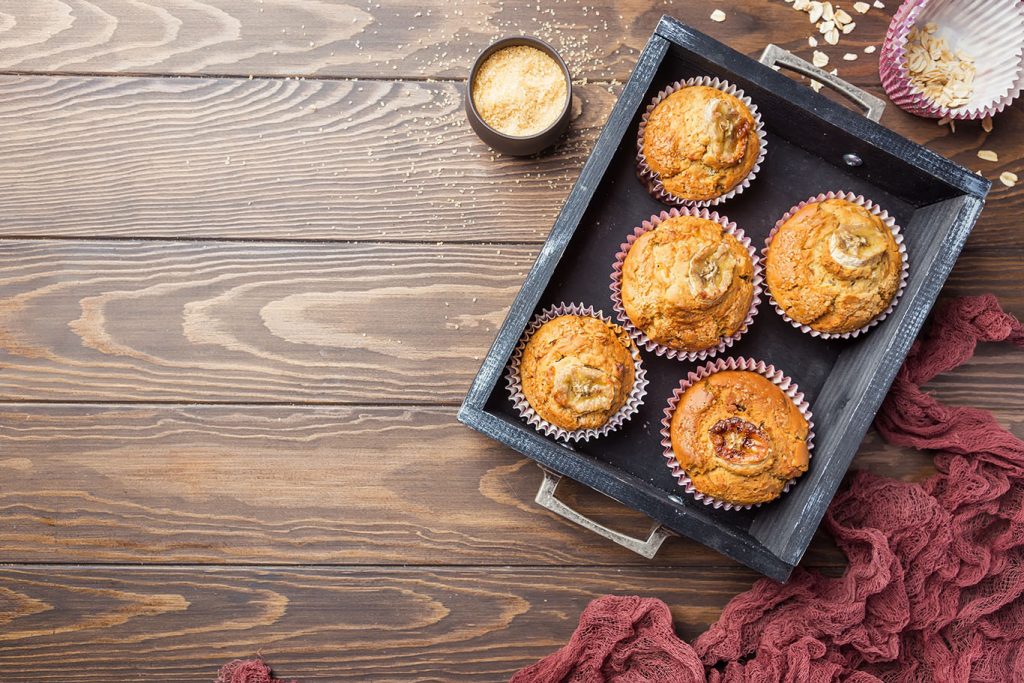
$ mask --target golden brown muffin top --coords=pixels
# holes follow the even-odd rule
[[[710,200],[727,193],[743,180],[755,166],[760,150],[760,142],[756,130],[756,121],[748,108],[740,99],[719,89],[705,86],[689,86],[674,92],[660,102],[650,114],[643,135],[642,150],[648,166],[658,175],[665,189],[679,198],[697,201]]]
[[[800,209],[779,228],[769,247],[766,262],[766,280],[774,299],[790,318],[821,332],[839,334],[854,331],[866,325],[889,306],[897,292],[901,278],[902,258],[893,233],[881,219],[867,209],[847,200],[838,198],[811,203]]]
[[[630,249],[623,264],[621,286],[623,306],[630,320],[655,342],[684,351],[699,351],[717,345],[721,339],[739,332],[752,305],[754,265],[747,248],[718,222],[698,217],[680,216],[667,219],[638,238]]]
[[[632,352],[635,348],[626,331],[618,326],[589,316],[563,315],[544,323],[530,338],[524,350],[520,368],[523,392],[529,403],[544,420],[569,431],[600,428],[625,405],[634,385],[635,367]]]
[[[775,384],[757,372],[725,369],[695,383],[682,394],[671,421],[670,432],[672,448],[679,465],[690,478],[697,490],[718,500],[740,505],[762,503],[778,498],[788,481],[803,474],[808,468],[809,454],[807,443],[809,424],[792,400]]]

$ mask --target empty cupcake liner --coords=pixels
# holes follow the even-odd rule
[[[825,339],[852,339],[864,333],[884,320],[895,308],[905,289],[909,271],[909,263],[903,238],[900,228],[889,214],[873,202],[860,195],[842,191],[835,192],[831,191],[808,198],[794,206],[779,219],[768,235],[761,254],[767,268],[767,258],[771,243],[777,232],[785,222],[806,205],[832,199],[844,199],[867,209],[882,220],[893,234],[901,257],[902,267],[898,289],[888,307],[868,323],[859,329],[844,333],[829,333],[816,330],[807,325],[794,320],[780,306],[766,285],[769,301],[779,315],[797,329],[814,337]]]
[[[659,92],[647,107],[641,118],[638,130],[636,159],[638,176],[654,199],[670,205],[702,207],[715,206],[739,194],[748,187],[760,169],[766,154],[766,137],[761,117],[757,108],[742,90],[724,80],[703,76],[674,82]],[[690,86],[705,86],[715,88],[740,99],[750,111],[756,122],[756,130],[759,140],[759,149],[757,161],[745,178],[725,194],[710,200],[690,200],[677,197],[666,190],[659,177],[647,163],[643,150],[643,136],[649,116],[660,102],[676,91]]]
[[[523,391],[520,369],[523,353],[530,338],[545,323],[562,315],[576,315],[596,318],[611,326],[618,327],[613,320],[602,312],[580,303],[567,304],[563,302],[543,310],[531,320],[513,353],[506,374],[507,389],[515,409],[522,418],[539,432],[559,440],[576,442],[606,435],[618,428],[637,412],[645,396],[648,383],[639,350],[634,344],[630,349],[635,364],[634,385],[624,405],[601,427],[596,429],[566,430],[543,419],[529,403]]]
[[[907,0],[897,9],[887,31],[879,56],[879,74],[886,93],[895,104],[909,113],[929,118],[980,119],[1002,111],[1019,96],[1024,85],[1024,4],[1019,0]],[[938,26],[937,35],[945,38],[952,52],[962,49],[974,58],[977,69],[971,101],[967,105],[954,109],[946,108],[929,99],[912,85],[906,63],[906,49],[909,31],[916,25],[921,27],[932,21]]]
[[[611,300],[618,320],[639,346],[657,355],[689,362],[706,359],[723,352],[734,344],[749,328],[761,302],[763,275],[762,264],[749,237],[729,219],[705,208],[684,208],[671,209],[650,217],[628,235],[615,256],[611,274]],[[679,216],[689,216],[703,218],[719,223],[747,249],[753,263],[753,295],[750,309],[746,318],[736,333],[721,339],[718,345],[699,351],[685,351],[665,346],[651,339],[631,321],[624,308],[621,291],[621,279],[624,260],[635,241],[643,234],[656,228],[662,221]]]
[[[813,454],[814,425],[812,412],[808,403],[794,381],[772,365],[742,357],[719,358],[688,373],[687,377],[682,379],[670,398],[664,412],[661,431],[663,452],[666,463],[680,486],[697,500],[716,509],[735,510],[759,507],[764,503],[741,505],[717,499],[696,489],[691,479],[682,468],[675,456],[671,441],[671,422],[680,398],[689,387],[709,376],[723,370],[743,370],[757,372],[771,381],[777,386],[790,398],[807,421],[808,427],[807,447],[809,461]],[[785,495],[799,478],[793,478],[787,482],[779,496]]]

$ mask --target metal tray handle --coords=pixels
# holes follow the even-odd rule
[[[831,74],[784,49],[774,44],[767,44],[759,60],[763,64],[770,67],[778,65],[782,66],[813,79],[829,87],[858,105],[863,109],[867,118],[875,122],[879,121],[885,108],[885,101]]]
[[[652,559],[656,554],[667,537],[673,534],[657,523],[651,530],[647,539],[639,539],[610,529],[589,518],[570,507],[556,497],[557,488],[563,476],[542,468],[544,477],[536,498],[538,504],[562,517],[606,538],[648,559]]]

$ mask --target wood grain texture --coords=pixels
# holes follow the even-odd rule
[[[658,596],[670,604],[681,636],[696,637],[756,575],[693,542],[671,538],[654,561],[647,562],[537,507],[532,500],[541,476],[533,463],[455,423],[455,410],[595,140],[637,55],[664,11],[755,57],[768,39],[809,59],[807,18],[779,0],[750,0],[724,5],[725,23],[710,22],[711,4],[681,2],[373,3],[332,0],[36,0],[0,3],[0,488],[0,672],[3,681],[209,680],[224,661],[261,651],[282,675],[302,680],[494,681],[562,645],[588,601],[608,592]],[[499,34],[539,34],[559,47],[575,72],[581,114],[562,143],[543,157],[516,160],[493,154],[470,132],[461,109],[462,80],[476,53]],[[998,183],[944,294],[996,292],[1009,310],[1024,316],[1023,184],[1009,190]],[[1024,157],[1024,111],[1018,106],[997,117],[993,134],[963,123],[955,134],[889,107],[882,124],[993,178]],[[984,346],[970,364],[928,387],[941,400],[991,409],[1015,434],[1024,434],[1024,367],[1010,350]],[[859,29],[828,53],[841,76],[879,95],[875,56],[860,51],[881,37],[896,2],[857,20]],[[870,432],[852,466],[917,482],[933,472],[929,455],[886,445]],[[576,508],[608,525],[636,533],[646,521],[613,502],[571,484],[560,493]],[[819,532],[803,564],[838,572],[843,555]],[[976,159],[979,147],[998,150],[998,165]]]
[[[349,0],[199,0],[142,4],[120,0],[39,0],[29,3],[7,3],[0,18],[0,69],[72,73],[362,76],[374,78],[464,78],[477,54],[498,37],[528,33],[546,39],[561,51],[577,78],[624,80],[661,15],[667,13],[750,55],[762,49],[768,35],[788,48],[811,53],[805,38],[812,30],[804,13],[797,12],[780,0],[751,0],[726,6],[728,18],[723,24],[710,21],[712,5],[674,0],[613,2],[609,0],[549,2],[542,6],[510,2],[486,3],[429,1],[408,3]],[[833,50],[837,65],[843,52],[880,41],[896,3],[857,18],[858,29]],[[877,82],[876,57],[862,54],[858,62],[841,64],[844,75],[858,81]]]
[[[136,400],[250,402],[303,401],[314,402],[455,403],[462,397],[478,362],[530,264],[531,250],[521,247],[390,245],[278,245],[225,243],[7,241],[0,243],[0,360],[5,366],[0,378],[0,394],[6,399]]]
[[[0,569],[0,616],[5,624],[0,639],[0,674],[6,682],[211,681],[218,667],[235,656],[261,652],[283,677],[311,681],[498,681],[560,646],[572,631],[588,601],[608,593],[653,595],[669,602],[681,637],[694,638],[716,619],[723,605],[735,594],[750,587],[755,577],[749,572],[715,569],[463,569],[459,568],[389,569],[209,569],[197,568],[7,567]],[[60,625],[54,622],[53,609],[61,610]]]
[[[536,253],[528,246],[349,244],[282,244],[0,240],[0,400],[362,403],[429,404],[460,402]],[[1024,294],[1019,287],[1024,251],[974,251],[961,257],[945,294],[995,292],[1012,312],[1024,312]],[[985,387],[1013,385],[1024,371],[1012,354],[997,354],[974,383]],[[998,397],[1017,405],[1018,398]]]
[[[532,462],[457,424],[454,408],[134,406],[86,405],[9,405],[0,410],[0,471],[5,485],[0,495],[0,527],[5,528],[0,562],[65,562],[419,565],[550,565],[739,566],[693,541],[673,538],[651,563],[534,505],[541,472]],[[870,433],[852,467],[916,482],[933,472],[928,455],[888,446]],[[638,534],[650,525],[642,516],[595,493],[570,485],[559,496],[586,514],[619,529]],[[814,566],[843,565],[843,558],[824,536],[814,543],[804,563]],[[1016,433],[1024,433],[1020,413],[1005,409],[998,414]]]
[[[0,76],[0,156],[0,236],[309,240],[492,241],[542,242],[612,108],[619,87],[591,85],[576,88],[582,111],[563,141],[550,154],[520,160],[492,153],[470,130],[462,109],[461,84],[420,82],[137,78],[71,78]],[[1014,106],[998,117],[992,134],[985,134],[978,123],[962,123],[956,134],[890,107],[882,123],[900,133],[995,179],[1004,169],[1023,173],[1018,161],[1024,154],[1024,108]],[[997,182],[968,246],[1023,246],[1018,217],[1024,209],[1024,183],[1010,189]],[[981,147],[999,150],[1002,161],[994,164],[976,158]]]
[[[599,86],[580,88],[584,112],[555,154],[524,160],[494,155],[470,130],[462,108],[461,85],[379,81],[244,80],[0,77],[0,154],[7,160],[0,168],[0,235],[320,240],[473,241],[543,241],[612,103],[613,95]]]

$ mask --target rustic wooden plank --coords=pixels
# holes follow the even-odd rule
[[[134,400],[251,402],[302,401],[320,402],[455,403],[461,398],[531,260],[530,247],[387,245],[276,245],[235,243],[7,241],[0,243],[0,363],[0,395],[7,399]]]
[[[791,49],[810,52],[806,39],[812,30],[805,16],[779,0],[730,4],[724,24],[710,21],[710,6],[671,0],[542,4],[450,2],[381,3],[308,0],[202,0],[156,5],[103,0],[80,3],[70,0],[49,0],[5,5],[0,43],[0,70],[74,73],[352,76],[402,78],[464,78],[476,54],[498,37],[528,33],[548,40],[560,50],[577,77],[624,80],[662,13],[669,13],[741,51],[755,55],[764,45],[765,35]],[[896,4],[857,18],[858,30],[833,49],[837,65],[843,52],[880,41]],[[864,55],[859,62],[840,64],[853,79],[877,79],[871,68],[877,57]]]
[[[558,153],[525,161],[494,155],[469,129],[462,107],[460,85],[379,81],[342,81],[0,77],[0,154],[7,160],[0,169],[0,235],[103,237],[228,237],[232,239],[542,241],[611,105],[612,94],[598,86],[582,88],[583,112]]]
[[[241,568],[222,570],[187,568],[28,567],[0,568],[0,615],[5,619],[0,648],[0,672],[6,682],[193,681],[212,681],[218,667],[230,659],[261,652],[281,676],[307,681],[505,681],[513,671],[551,652],[567,640],[588,602],[607,593],[660,597],[670,605],[679,635],[691,640],[715,620],[731,596],[750,587],[756,577],[752,572],[714,568],[590,570],[582,569],[425,568],[321,569]]]
[[[348,564],[375,564],[737,566],[692,540],[670,539],[652,563],[548,513],[533,503],[541,473],[532,462],[456,423],[454,408],[63,405],[20,404],[0,406],[0,470],[4,484],[0,497],[0,562]],[[917,482],[933,472],[929,455],[885,445],[870,432],[852,466],[890,477]],[[559,496],[581,512],[613,527],[638,535],[650,525],[643,517],[598,494],[570,485],[561,488]],[[842,555],[823,537],[813,544],[804,564],[814,566],[843,564]],[[1016,433],[1024,434],[1021,410],[1005,406],[996,415]]]
[[[515,159],[494,154],[470,131],[461,108],[461,84],[364,81],[126,78],[71,78],[0,76],[0,153],[7,162],[0,168],[0,236],[146,237],[309,240],[543,241],[607,117],[620,88],[590,84],[576,89],[583,109],[566,138],[553,152],[537,158]],[[956,134],[890,107],[883,124],[995,179],[1002,170],[1020,170],[1017,161],[1024,153],[1024,108],[1013,108],[997,118],[995,131],[987,136],[977,123],[963,123]],[[997,183],[968,246],[1021,246],[1018,217],[1024,208],[1024,182],[1011,189]],[[999,150],[1002,161],[996,165],[976,158],[980,146]]]
[[[460,403],[536,253],[533,246],[350,244],[260,244],[215,242],[3,240],[0,249],[0,400],[371,403],[406,404]],[[983,250],[963,255],[945,294],[996,292],[1012,312],[1024,314],[1024,294],[1019,286],[1024,250]],[[1022,374],[1020,364],[1007,353],[992,357],[991,366],[977,365],[978,383],[994,382],[1004,386]],[[1020,404],[1013,396],[998,399]]]

